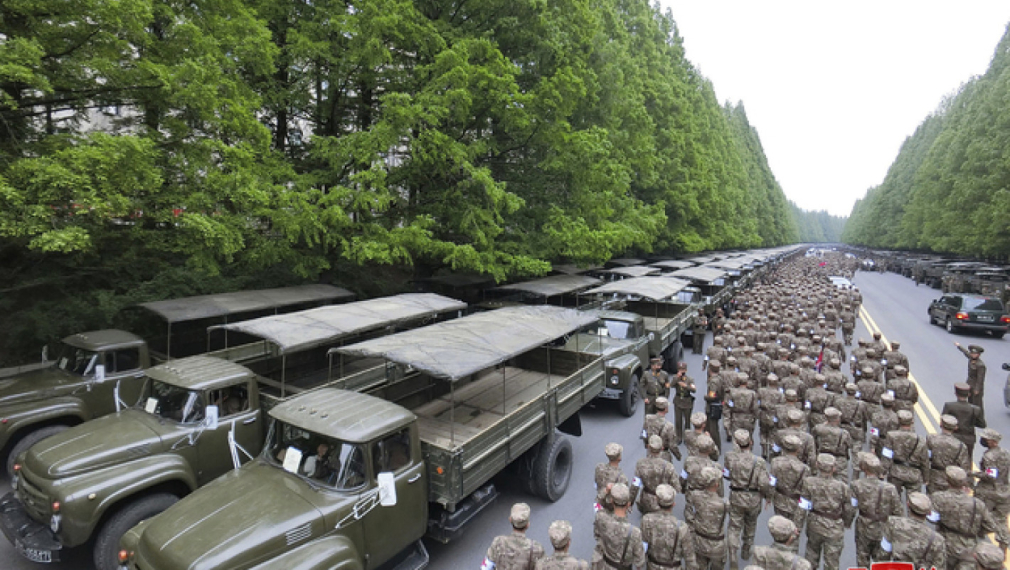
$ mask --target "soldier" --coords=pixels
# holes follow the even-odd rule
[[[784,390],[792,390],[796,392],[798,398],[801,402],[805,400],[805,394],[807,389],[807,385],[800,376],[800,366],[794,363],[790,367],[788,376],[781,380],[781,384]]]
[[[509,519],[513,529],[512,535],[502,535],[495,538],[488,550],[482,566],[482,570],[533,570],[537,561],[545,556],[544,549],[538,542],[526,537],[526,532],[529,526],[530,508],[526,503],[517,503],[512,506]]]
[[[980,536],[989,533],[996,533],[998,544],[1005,550],[1010,540],[1005,521],[996,522],[982,500],[968,494],[968,477],[965,471],[956,466],[948,466],[945,470],[949,486],[949,490],[937,492],[932,498],[933,507],[939,516],[939,529],[946,542],[946,557],[948,564],[948,570],[972,570],[971,551]]]
[[[742,429],[734,431],[733,438],[739,449],[726,454],[724,475],[729,481],[730,490],[728,535],[730,568],[734,569],[738,567],[738,557],[749,559],[754,540],[757,522],[764,500],[771,500],[772,489],[769,483],[768,467],[765,461],[752,453],[752,438],[748,431]]]
[[[754,548],[754,562],[765,570],[812,570],[810,563],[796,553],[800,532],[793,521],[783,516],[775,515],[769,519],[768,524],[769,531],[775,543],[771,546],[759,546]]]
[[[677,373],[671,380],[674,396],[673,400],[675,415],[674,424],[678,447],[684,440],[684,433],[691,429],[689,421],[694,406],[696,387],[694,380],[687,373],[687,362],[679,362]]]
[[[891,560],[914,563],[914,568],[932,568],[943,570],[946,565],[946,542],[943,535],[926,522],[926,518],[932,511],[932,503],[929,497],[921,493],[914,492],[909,495],[907,503],[909,515],[905,517],[895,514],[888,518],[880,543],[882,560]]]
[[[836,407],[829,407],[825,412],[827,422],[815,428],[813,432],[816,448],[818,454],[829,454],[835,458],[833,470],[836,478],[844,482],[848,482],[848,465],[852,444],[849,432],[842,428],[840,424],[841,413]]]
[[[628,570],[633,567],[641,568],[645,566],[647,561],[642,538],[642,533],[627,520],[627,513],[630,501],[630,492],[626,485],[619,483],[613,486],[611,493],[614,503],[614,515],[599,519],[599,527],[595,530],[597,542],[593,557],[593,568],[597,570]]]
[[[918,387],[907,377],[908,371],[903,365],[899,365],[894,368],[894,378],[887,383],[887,391],[894,397],[895,401],[894,407],[896,411],[905,410],[912,411],[919,398]]]
[[[712,329],[714,335],[722,335],[724,326],[726,322],[726,319],[721,308],[717,308],[715,316],[711,320]]]
[[[757,394],[753,390],[747,387],[748,376],[744,373],[737,373],[734,386],[725,397],[724,406],[728,416],[729,424],[728,430],[730,434],[741,429],[752,436],[759,409]]]
[[[655,414],[647,414],[643,423],[642,438],[646,448],[648,440],[653,434],[660,437],[664,445],[661,458],[672,463],[674,455],[680,461],[681,454],[676,441],[676,428],[666,419],[669,405],[667,398],[660,396],[655,399]]]
[[[767,386],[758,389],[759,412],[758,419],[763,458],[770,459],[769,455],[777,418],[776,409],[784,403],[784,395],[778,386],[778,377],[774,374],[767,374]]]
[[[862,367],[861,379],[857,383],[859,397],[865,404],[868,413],[872,416],[873,413],[880,409],[880,398],[882,394],[886,392],[886,386],[882,383],[877,381],[874,376],[872,367]]]
[[[623,451],[623,447],[616,443],[608,443],[605,447],[605,453],[608,459],[608,463],[601,463],[596,466],[594,477],[596,489],[596,502],[599,507],[609,512],[613,512],[613,504],[609,493],[613,484],[620,483],[628,485],[629,481],[620,467]],[[637,494],[638,486],[633,489],[632,502]]]
[[[705,352],[705,356],[703,359],[702,367],[703,371],[707,370],[710,365],[715,362],[719,362],[721,364],[723,360],[725,360],[727,354],[726,350],[722,347],[723,339],[722,335],[715,335],[713,338],[713,344]]]
[[[828,391],[836,395],[841,395],[844,391],[844,387],[847,382],[846,376],[840,369],[842,360],[839,358],[832,358],[828,360],[828,368],[824,373]]]
[[[967,401],[971,390],[970,386],[965,383],[955,383],[955,389],[956,401],[944,403],[941,414],[954,416],[958,422],[958,429],[954,435],[968,447],[969,457],[973,457],[973,453],[975,442],[975,428],[986,428],[986,422],[983,410],[979,407]]]
[[[882,463],[889,475],[888,480],[900,490],[904,489],[908,493],[921,491],[923,484],[929,480],[930,460],[928,454],[927,439],[915,433],[913,426],[914,418],[911,412],[903,410],[898,412],[899,429],[890,431],[882,443]]]
[[[887,371],[884,376],[888,380],[892,379],[895,375],[894,370],[897,366],[901,366],[905,367],[906,371],[909,370],[909,362],[907,356],[900,351],[900,343],[896,341],[891,342],[891,349],[883,353],[883,358],[886,362]]]
[[[701,454],[697,443],[699,436],[708,434],[706,427],[708,419],[705,412],[694,412],[691,416],[691,421],[693,430],[686,432],[684,442],[689,456]],[[714,461],[718,459],[719,453],[715,450],[715,446],[713,443],[713,452],[710,458]]]
[[[717,361],[712,361],[709,365],[705,399],[707,404],[706,408],[707,422],[707,431],[714,441],[718,452],[721,454],[721,433],[719,425],[723,411],[724,387],[720,379],[721,364]]]
[[[694,568],[696,563],[694,549],[694,537],[689,526],[676,518],[672,511],[675,502],[676,490],[671,486],[664,484],[657,487],[657,494],[660,510],[644,516],[641,523],[641,529],[643,540],[647,546],[648,570],[668,570],[679,567]]]
[[[788,415],[791,410],[795,410],[801,413],[798,428],[805,432],[807,431],[809,419],[807,414],[797,392],[792,389],[785,389],[784,394],[785,401],[776,412],[776,416],[781,420],[785,417],[788,421]]]
[[[783,347],[777,348],[778,360],[773,361],[771,364],[771,370],[781,381],[790,375],[791,368],[793,363],[789,360],[790,354],[790,349]]]
[[[850,305],[844,303],[842,310],[839,314],[839,319],[843,334],[845,346],[851,346],[852,342],[852,337],[855,327],[855,321],[857,316]]]
[[[650,369],[644,373],[641,384],[642,396],[646,414],[655,414],[655,400],[659,397],[666,397],[669,391],[670,385],[669,375],[662,369],[663,359],[660,357],[654,357],[650,359]]]
[[[1010,474],[1010,452],[1000,447],[1001,434],[994,429],[986,428],[980,433],[980,444],[986,448],[981,460],[978,471],[972,474],[978,480],[975,486],[974,495],[983,501],[992,513],[997,521],[1006,521],[1010,511],[1010,484],[1008,484],[1008,474]]]
[[[1006,553],[996,546],[985,542],[979,542],[975,547],[973,551],[973,559],[976,564],[977,570],[1003,570],[1005,563]]]
[[[834,477],[835,457],[828,454],[818,454],[816,463],[818,475],[805,478],[802,484],[797,515],[798,527],[803,528],[805,521],[807,538],[805,557],[812,567],[818,567],[823,553],[825,570],[838,570],[845,530],[851,523],[855,515],[852,492],[848,485]]]
[[[771,460],[770,484],[775,488],[774,509],[776,514],[794,521],[798,515],[798,502],[800,498],[800,489],[812,470],[797,457],[801,440],[796,436],[791,434],[783,437],[782,444],[784,454]],[[798,540],[790,542],[794,552],[798,551]]]
[[[685,517],[693,528],[696,566],[700,570],[721,570],[725,567],[727,548],[724,531],[728,508],[726,502],[718,492],[721,476],[721,471],[711,467],[705,467],[698,476],[703,489],[690,491],[690,508],[685,510]]]
[[[841,412],[840,421],[841,426],[849,433],[853,451],[862,451],[866,440],[866,426],[869,416],[865,403],[857,398],[858,388],[856,384],[850,382],[845,385],[845,395],[835,399],[834,406]]]
[[[701,490],[705,488],[701,476],[702,471],[707,468],[715,469],[722,473],[722,466],[710,458],[716,444],[706,433],[697,439],[698,454],[689,456],[685,461],[680,476],[685,495],[685,517],[690,524],[691,522],[690,516],[692,496],[691,491]],[[723,490],[720,478],[718,488],[719,495],[723,496]]]
[[[536,563],[536,570],[589,570],[589,563],[567,554],[570,548],[572,527],[568,521],[553,521],[548,530],[548,536],[555,552],[552,556],[543,558]]]
[[[851,487],[858,510],[855,528],[856,558],[858,567],[870,568],[871,560],[883,560],[887,559],[879,550],[886,523],[891,516],[901,516],[901,502],[899,494],[893,485],[882,478],[881,463],[875,455],[868,453],[860,453],[860,461],[859,465],[866,477],[852,481]]]
[[[679,491],[680,487],[680,481],[676,470],[672,463],[663,459],[660,455],[663,450],[664,444],[663,439],[656,435],[651,435],[648,440],[648,456],[639,460],[636,465],[635,478],[632,485],[641,487],[641,492],[638,499],[638,507],[640,512],[644,514],[656,511],[659,507],[656,495],[656,489],[661,484],[669,484]]]
[[[888,350],[888,346],[882,339],[882,333],[878,331],[873,333],[873,341],[869,346],[875,350],[876,355],[881,356]]]
[[[785,413],[786,423],[786,427],[776,432],[776,443],[773,444],[773,452],[777,454],[785,447],[782,442],[787,435],[794,435],[799,439],[800,443],[798,458],[812,468],[815,462],[816,456],[816,444],[813,435],[807,432],[803,424],[804,414],[800,410],[794,409],[790,409]]]
[[[860,369],[864,378],[868,376],[864,368],[871,368],[870,376],[873,380],[883,385],[884,381],[884,366],[879,358],[880,353],[873,346],[867,348],[866,353],[866,358],[859,363]]]
[[[975,345],[969,345],[968,349],[963,348],[960,344],[955,342],[955,346],[968,358],[968,373],[966,383],[970,386],[971,392],[968,401],[982,409],[984,414],[984,388],[986,372],[986,366],[980,357],[984,350],[981,346]]]
[[[707,333],[708,323],[708,319],[703,309],[699,308],[698,313],[694,320],[692,327],[692,350],[694,354],[703,354],[703,348],[705,337]]]
[[[951,465],[959,466],[967,472],[971,470],[971,456],[966,445],[952,434],[957,430],[958,421],[953,415],[942,415],[940,424],[941,432],[927,435],[927,443],[931,465],[929,482],[927,484],[927,493],[932,496],[936,492],[948,489],[945,471],[946,466]]]
[[[871,450],[879,456],[881,452],[882,441],[890,430],[895,430],[899,427],[897,415],[893,408],[894,404],[894,397],[886,392],[881,395],[881,408],[875,412],[870,417],[870,426],[869,430]]]

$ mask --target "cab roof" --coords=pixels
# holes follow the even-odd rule
[[[63,342],[72,346],[93,351],[102,351],[113,348],[137,347],[145,345],[145,341],[137,335],[118,329],[105,329],[74,334],[64,338]]]
[[[179,387],[194,390],[202,390],[218,388],[229,386],[244,378],[252,377],[254,373],[247,368],[238,364],[218,358],[206,356],[194,356],[170,361],[151,368],[146,371],[148,377]]]
[[[301,394],[279,404],[270,410],[269,414],[279,420],[306,430],[347,442],[362,443],[371,441],[416,421],[416,416],[411,411],[388,401],[365,394],[332,388],[323,388]]]

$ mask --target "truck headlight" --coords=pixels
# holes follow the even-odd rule
[[[618,385],[619,383],[619,377],[618,375],[614,375],[610,377],[610,383],[613,385]]]

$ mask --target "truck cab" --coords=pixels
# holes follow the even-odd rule
[[[597,354],[605,358],[605,387],[599,397],[618,401],[619,409],[624,416],[630,417],[636,412],[639,398],[639,383],[644,371],[648,368],[650,339],[643,319],[640,315],[627,311],[604,310],[593,312],[600,317],[600,322],[568,338],[564,347],[567,350]]]

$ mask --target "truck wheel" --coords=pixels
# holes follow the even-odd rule
[[[565,493],[570,481],[573,463],[573,454],[570,440],[559,434],[554,434],[545,438],[540,445],[540,449],[533,466],[533,481],[536,495],[552,502],[559,500]]]
[[[120,566],[118,561],[119,543],[124,534],[130,529],[141,522],[162,512],[178,501],[178,497],[168,493],[159,493],[140,498],[127,505],[109,519],[96,537],[93,556],[96,570],[118,570]]]
[[[26,451],[35,444],[42,440],[55,435],[69,429],[68,426],[58,425],[41,428],[31,432],[24,436],[13,447],[8,457],[6,466],[8,479],[12,478],[14,471],[13,467],[16,461],[17,457]]]
[[[622,415],[626,417],[634,416],[638,408],[639,396],[639,377],[637,373],[633,373],[627,389],[623,392],[619,401],[619,408]]]

